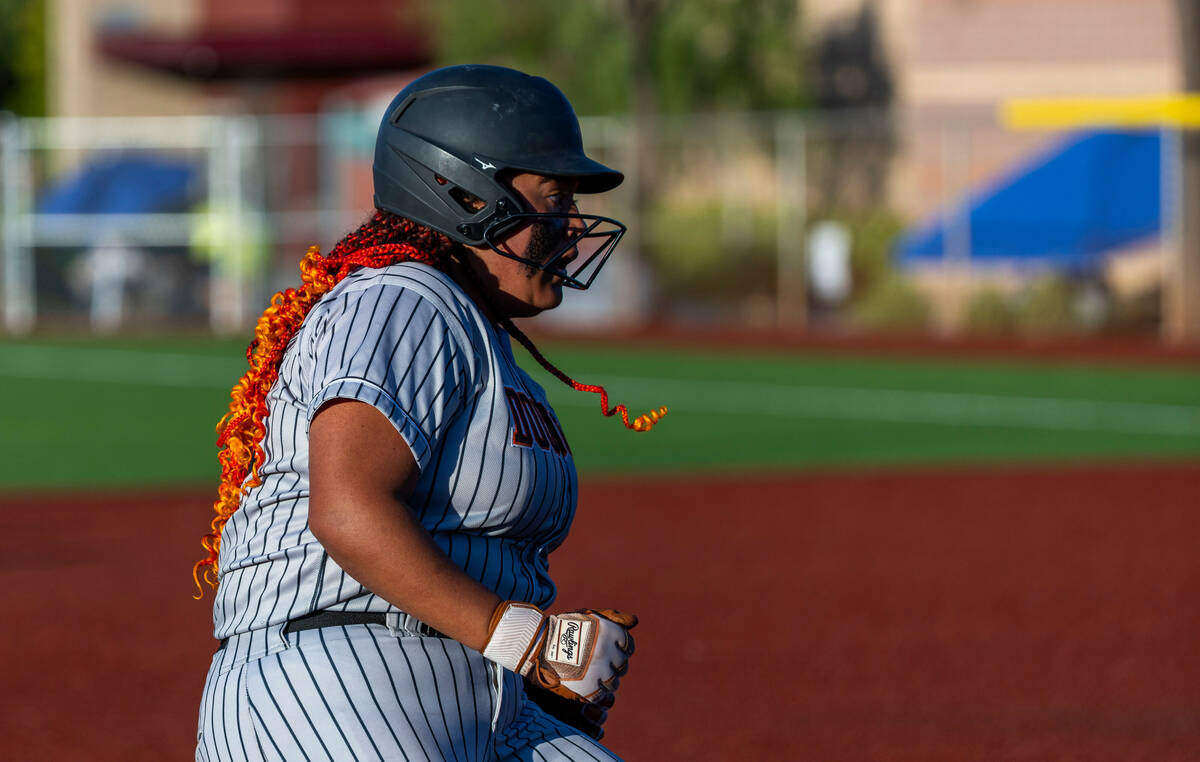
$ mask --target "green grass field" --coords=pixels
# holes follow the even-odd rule
[[[650,434],[636,434],[599,415],[598,396],[571,391],[540,370],[517,346],[517,357],[546,388],[566,430],[582,473],[737,470],[960,462],[1194,457],[1200,455],[1200,369],[1100,365],[853,357],[828,355],[601,348],[546,344],[546,354],[579,381],[607,384],[614,402],[626,402],[634,414],[664,404],[672,408],[667,420]],[[245,367],[242,342],[200,340],[13,342],[0,344],[0,390],[9,404],[0,433],[0,485],[11,488],[208,484],[217,478],[213,427],[226,408],[228,389]]]

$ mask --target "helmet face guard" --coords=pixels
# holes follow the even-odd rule
[[[503,256],[562,277],[564,286],[587,289],[627,228],[612,218],[578,214],[577,209],[564,213],[529,212],[527,204],[503,178],[522,172],[575,179],[578,193],[604,192],[619,185],[624,176],[584,155],[577,117],[563,94],[548,81],[505,68],[489,66],[453,66],[428,73],[401,91],[388,107],[379,130],[373,168],[376,206],[431,228],[460,243],[492,250]],[[530,249],[524,257],[500,248],[504,241],[527,226],[533,229]]]
[[[492,222],[483,232],[484,241],[489,248],[501,255],[561,278],[564,286],[580,290],[588,288],[628,228],[622,223],[610,217],[580,214],[577,210],[569,213],[540,213],[520,212]],[[509,237],[526,226],[534,230],[525,256],[519,256],[503,249],[500,245]]]

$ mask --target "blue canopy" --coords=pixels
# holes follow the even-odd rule
[[[191,198],[192,183],[196,172],[192,164],[174,159],[143,154],[123,154],[104,158],[87,164],[50,187],[38,204],[38,212],[45,214],[155,213],[183,209]]]
[[[970,260],[1048,265],[1075,271],[1096,269],[1105,253],[1159,233],[1162,222],[1161,197],[1161,134],[1157,132],[1079,132],[987,190],[972,195],[969,200]],[[945,240],[947,221],[945,213],[900,237],[894,252],[901,265],[943,260],[947,256]],[[956,222],[952,212],[948,224]]]

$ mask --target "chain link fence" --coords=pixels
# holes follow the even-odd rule
[[[877,112],[704,114],[657,118],[636,131],[628,118],[583,119],[589,153],[627,173],[626,183],[608,195],[580,199],[583,210],[624,219],[632,229],[591,291],[572,295],[545,321],[578,329],[630,328],[652,321],[689,325],[820,331],[1155,331],[1160,318],[1161,288],[1172,238],[1173,139],[1165,132],[1155,192],[1161,194],[1161,227],[1097,257],[1088,268],[1064,268],[1049,261],[980,260],[971,220],[980,201],[1051,156],[1070,136],[1006,131],[988,114],[921,121]],[[347,109],[299,116],[4,120],[0,128],[0,218],[3,327],[12,334],[47,326],[106,332],[148,327],[245,332],[272,291],[296,284],[298,258],[313,243],[325,250],[366,217],[371,207],[371,158],[377,114]],[[897,266],[903,234],[932,227],[941,230],[937,254]],[[1070,205],[1045,204],[1038,211],[1042,226],[1072,225]],[[1086,173],[1060,180],[1063,195],[1095,193]]]

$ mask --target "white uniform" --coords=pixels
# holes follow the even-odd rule
[[[219,562],[220,582],[214,607],[214,635],[226,643],[213,658],[201,708],[197,759],[530,759],[613,759],[604,748],[525,701],[520,678],[453,640],[419,635],[412,619],[359,584],[332,560],[308,529],[308,424],[322,403],[343,397],[369,403],[387,417],[411,447],[421,472],[409,504],[423,526],[456,564],[499,596],[547,607],[556,596],[547,557],[565,538],[575,511],[578,481],[569,447],[542,389],[515,363],[507,333],[491,324],[449,276],[416,262],[352,273],[315,305],[289,347],[269,396],[261,486],[251,490],[223,529]],[[318,611],[385,612],[388,625],[350,625],[283,633],[286,622]]]

